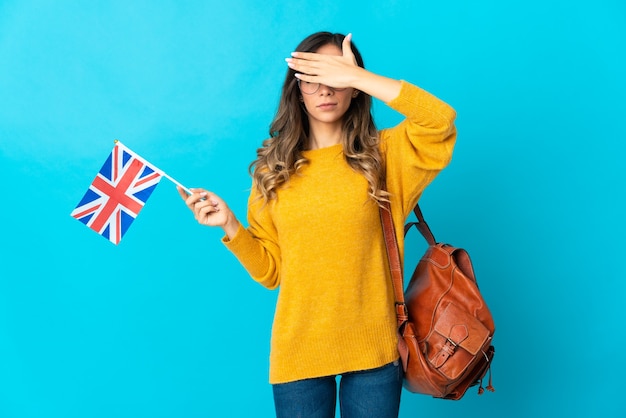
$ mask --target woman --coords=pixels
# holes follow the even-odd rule
[[[384,77],[365,70],[360,54],[351,42],[351,36],[321,32],[305,38],[287,60],[288,68],[277,113],[270,127],[270,136],[257,151],[257,158],[251,165],[253,184],[248,207],[248,227],[244,228],[223,200],[207,190],[194,188],[189,196],[179,187],[179,192],[200,224],[222,227],[226,235],[223,241],[256,281],[270,289],[280,288],[273,325],[270,361],[270,377],[278,417],[334,417],[336,397],[336,377],[340,376],[339,398],[342,417],[397,417],[402,385],[402,368],[398,361],[396,323],[393,294],[379,214],[379,202],[390,200],[398,237],[402,237],[402,226],[424,189],[450,161],[456,136],[454,109],[413,84]],[[371,97],[378,98],[407,118],[394,128],[377,131],[371,115]]]

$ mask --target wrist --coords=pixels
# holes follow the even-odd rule
[[[372,73],[362,67],[356,66],[353,71],[351,83],[352,87],[359,90],[364,91],[368,83],[367,81],[369,77],[370,77]]]
[[[353,84],[354,88],[359,90],[386,103],[388,103],[399,95],[401,88],[401,81],[376,74],[359,67],[361,71],[357,75]]]
[[[234,238],[239,228],[240,224],[238,220],[234,215],[232,212],[230,212],[225,223],[222,227],[223,231],[227,235],[229,240]]]

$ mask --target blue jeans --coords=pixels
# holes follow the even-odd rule
[[[402,387],[403,373],[400,363],[396,361],[380,368],[343,374],[340,379],[339,394],[341,418],[398,418]],[[273,392],[277,418],[335,418],[337,390],[336,376],[329,376],[273,385]]]

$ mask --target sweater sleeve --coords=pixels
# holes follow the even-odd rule
[[[456,129],[454,123],[456,114],[453,108],[431,94],[412,84],[402,81],[401,93],[387,105],[407,117],[395,127],[381,131],[381,148],[386,158],[387,182],[387,190],[391,193],[392,209],[397,213],[401,208],[402,218],[397,220],[403,222],[408,216],[426,187],[451,160],[456,137]]]
[[[270,203],[266,204],[263,200],[258,198],[255,185],[253,186],[248,205],[248,225],[247,229],[240,225],[238,231],[230,241],[227,236],[222,239],[223,243],[237,258],[253,279],[269,289],[276,289],[280,283],[280,249],[277,242],[277,232],[272,220],[269,209]]]

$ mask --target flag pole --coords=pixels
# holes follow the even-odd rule
[[[170,180],[172,182],[176,185],[180,187],[187,193],[190,195],[194,193],[189,189],[173,178],[166,173],[165,172],[161,172],[163,176]]]
[[[180,187],[187,193],[190,195],[194,193],[190,189],[186,187],[169,175],[162,170],[155,166],[151,163],[149,163],[133,151],[123,144],[118,139],[114,139],[114,143],[120,145],[135,156],[138,159],[142,161],[146,164],[156,168],[158,172],[176,185]]]

